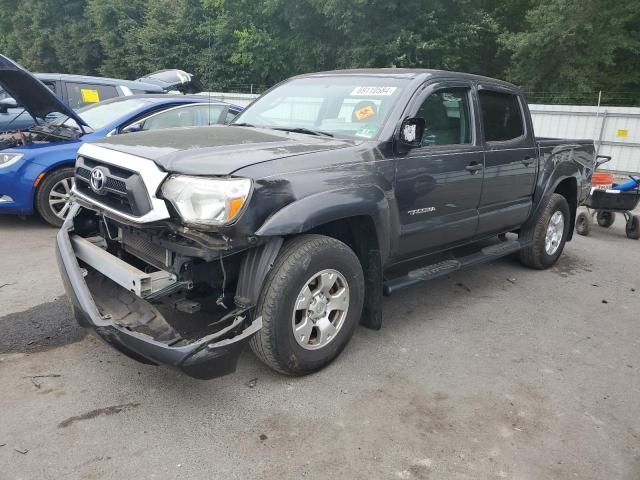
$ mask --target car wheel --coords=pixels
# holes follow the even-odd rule
[[[597,214],[597,221],[598,225],[602,227],[607,228],[611,227],[615,221],[616,216],[614,212],[604,211],[599,211]]]
[[[45,221],[53,226],[57,227],[61,226],[70,209],[71,203],[71,189],[74,183],[74,167],[64,167],[47,174],[39,186],[36,195],[36,207],[39,214]]]
[[[568,203],[564,197],[554,193],[542,213],[537,219],[535,223],[522,229],[520,236],[521,240],[527,244],[520,252],[520,260],[526,266],[537,269],[545,269],[554,265],[562,253],[569,232],[570,222],[570,212]]]
[[[636,239],[636,240],[640,238],[640,217],[636,215],[631,217],[630,221],[626,224],[626,234],[628,238],[632,239]]]
[[[582,212],[577,215],[576,221],[576,225],[575,229],[577,234],[584,236],[589,236],[591,229],[591,216],[586,212]]]
[[[250,340],[250,346],[258,358],[276,371],[290,375],[304,375],[321,369],[337,357],[350,340],[361,315],[364,296],[364,277],[361,265],[355,253],[345,244],[335,239],[319,235],[304,235],[286,242],[264,283],[255,314],[262,317],[262,329]]]

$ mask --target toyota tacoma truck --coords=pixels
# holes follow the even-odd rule
[[[554,266],[572,235],[577,207],[588,193],[596,160],[592,141],[537,139],[522,91],[509,83],[479,76],[431,70],[375,69],[325,72],[296,76],[270,89],[227,126],[145,132],[109,138],[81,146],[75,167],[74,206],[57,237],[57,255],[62,276],[79,324],[92,329],[115,348],[141,362],[173,366],[193,377],[206,379],[234,372],[240,352],[247,343],[260,360],[282,374],[301,375],[317,371],[331,362],[344,349],[358,324],[374,329],[382,328],[383,295],[507,255],[518,254],[523,264],[539,270]]]

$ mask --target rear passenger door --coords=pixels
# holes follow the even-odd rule
[[[408,116],[424,118],[426,126],[421,145],[398,157],[396,165],[396,193],[401,225],[399,252],[401,257],[410,257],[472,238],[475,234],[478,220],[478,208],[483,180],[483,152],[477,136],[478,125],[476,109],[471,85],[465,82],[443,82],[427,87],[410,109]]]
[[[527,120],[526,107],[522,98],[516,92],[497,86],[479,84],[478,93],[484,144],[484,161],[485,165],[484,184],[480,201],[478,234],[499,233],[519,226],[528,218],[531,208],[537,170],[537,154],[532,127]]]

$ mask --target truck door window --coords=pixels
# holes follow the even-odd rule
[[[485,141],[490,142],[502,142],[512,140],[521,137],[525,134],[522,112],[518,98],[516,95],[485,90],[481,90],[479,94],[484,130]]]
[[[70,108],[77,109],[90,104],[96,103],[119,96],[115,87],[110,85],[105,85],[81,83],[76,83],[68,82],[66,86]]]
[[[465,88],[440,89],[429,95],[424,101],[418,110],[416,117],[425,119],[425,130],[422,140],[422,146],[455,145],[472,144],[469,102],[469,89]]]

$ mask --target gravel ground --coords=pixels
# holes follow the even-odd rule
[[[339,360],[318,374],[302,378],[285,378],[265,368],[248,351],[243,354],[236,374],[208,382],[192,380],[171,370],[137,364],[82,331],[72,322],[52,253],[55,232],[37,220],[0,219],[0,470],[2,479],[244,479],[248,478],[443,479],[640,479],[640,242],[626,239],[620,219],[610,231],[595,227],[592,236],[571,242],[557,266],[545,272],[529,271],[510,258],[406,290],[385,300],[384,327],[379,333],[360,328]]]

